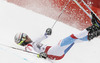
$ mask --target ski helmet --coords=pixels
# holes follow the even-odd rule
[[[15,42],[19,45],[20,45],[24,46],[25,44],[24,43],[26,39],[27,35],[28,34],[22,33],[17,33],[14,38]]]

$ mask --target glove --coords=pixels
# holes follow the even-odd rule
[[[36,56],[39,58],[43,58],[46,59],[47,58],[47,54],[43,52],[42,52]]]
[[[47,28],[46,31],[45,35],[51,35],[52,33],[52,29],[51,28]]]

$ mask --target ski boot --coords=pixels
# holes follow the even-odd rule
[[[89,31],[88,36],[88,40],[90,40],[94,38],[94,37],[98,37],[100,34],[100,21],[95,15],[92,11],[91,13],[92,17],[91,22],[92,22],[92,26],[91,26],[85,29],[88,31]]]

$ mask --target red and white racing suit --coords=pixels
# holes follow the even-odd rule
[[[60,41],[57,45],[53,46],[48,46],[41,43],[41,41],[47,38],[47,36],[45,35],[42,37],[38,39],[34,42],[31,43],[26,46],[26,50],[31,51],[32,51],[33,48],[34,50],[35,51],[39,53],[44,52],[45,52],[50,59],[53,59],[58,60],[62,59],[65,55],[70,49],[74,44],[75,43],[77,42],[88,41],[88,32],[86,29],[77,34],[73,34],[67,37],[62,40],[60,40]]]

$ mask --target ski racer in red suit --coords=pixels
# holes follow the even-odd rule
[[[89,41],[95,37],[98,37],[100,34],[100,25],[99,20],[94,16],[96,15],[91,12],[92,16],[92,21],[91,19],[92,25],[91,26],[85,29],[79,33],[77,34],[71,34],[70,36],[63,38],[65,39],[60,40],[60,41],[57,45],[53,46],[48,46],[41,43],[41,41],[47,38],[48,38],[49,35],[51,35],[52,31],[50,28],[47,29],[45,34],[43,34],[45,35],[39,38],[35,41],[32,41],[27,34],[23,33],[17,33],[15,36],[15,41],[18,45],[25,46],[27,46],[24,48],[28,51],[32,51],[33,49],[37,52],[40,53],[39,57],[45,58],[49,57],[47,58],[58,60],[62,59],[65,55],[76,42],[87,41]]]

